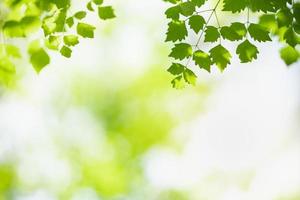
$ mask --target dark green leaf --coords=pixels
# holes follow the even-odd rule
[[[208,71],[209,73],[211,69],[211,65],[212,63],[210,57],[208,54],[200,50],[199,50],[195,52],[194,51],[193,58],[194,62],[195,60],[196,65],[200,66],[199,67],[204,69]]]
[[[175,44],[175,46],[172,50],[172,51],[169,56],[174,58],[177,59],[182,60],[191,56],[193,52],[191,45],[186,43],[178,43],[180,44]]]
[[[230,64],[231,57],[232,57],[229,51],[221,45],[219,45],[213,48],[208,52],[210,52],[210,56],[212,60],[212,62],[216,64],[221,71],[222,71],[226,68],[228,64]]]
[[[238,46],[236,52],[238,54],[241,61],[243,63],[251,62],[253,59],[257,59],[257,55],[259,52],[256,46],[252,44],[247,40],[244,41],[244,42],[239,45]]]
[[[220,34],[217,28],[213,26],[207,26],[205,32],[205,40],[203,41],[208,42],[215,42],[219,39],[220,35]]]
[[[195,33],[199,33],[199,32],[203,27],[205,23],[206,23],[204,18],[203,17],[198,15],[193,15],[195,16],[190,17],[189,22],[189,24],[192,30],[194,30]]]

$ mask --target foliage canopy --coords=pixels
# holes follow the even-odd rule
[[[300,3],[293,0],[218,0],[214,1],[200,0],[190,0],[186,1],[176,0],[165,0],[173,5],[166,10],[165,14],[169,21],[166,42],[171,42],[175,44],[169,56],[176,60],[170,67],[168,71],[176,77],[172,81],[174,88],[182,88],[186,83],[191,84],[195,84],[196,74],[189,69],[192,60],[196,66],[209,72],[214,64],[222,71],[231,63],[232,53],[225,47],[224,43],[232,43],[236,44],[236,53],[242,63],[248,63],[258,58],[259,51],[255,44],[258,42],[268,42],[276,38],[285,45],[280,51],[281,57],[288,66],[299,61],[300,56],[298,47],[300,43]],[[219,16],[227,12],[236,14],[236,18],[227,25],[222,25]],[[206,53],[200,42],[208,43],[213,47]],[[258,18],[255,23],[253,17]],[[177,62],[184,60],[185,63]],[[238,20],[241,18],[245,20]],[[213,19],[215,23],[212,23]]]
[[[175,60],[168,70],[175,77],[172,82],[174,88],[182,88],[186,84],[196,84],[196,73],[189,69],[191,62],[200,68],[210,72],[213,65],[217,66],[222,72],[231,62],[233,52],[229,51],[224,43],[231,43],[236,44],[236,53],[242,63],[248,63],[258,58],[259,50],[256,46],[256,42],[268,42],[277,38],[285,45],[280,51],[281,57],[288,66],[300,60],[299,48],[300,38],[300,3],[296,0],[171,0],[163,0],[172,4],[165,12],[166,17],[169,21],[166,36],[166,42],[170,42],[174,45],[169,56]],[[47,52],[51,50],[59,52],[63,56],[68,58],[72,57],[72,49],[79,44],[81,38],[94,38],[95,26],[85,21],[87,15],[96,13],[101,20],[108,20],[116,17],[113,7],[104,4],[103,0],[86,0],[86,8],[71,14],[72,0],[5,0],[0,2],[0,23],[1,31],[0,54],[0,83],[9,83],[13,78],[16,72],[14,60],[23,56],[18,47],[7,42],[6,38],[28,38],[40,30],[43,32],[43,38],[39,37],[28,43],[28,53],[30,61],[35,70],[39,72],[50,63],[50,58]],[[219,19],[224,13],[232,13],[236,15],[235,19],[225,26]],[[211,47],[208,51],[201,47],[201,43],[208,43]],[[240,20],[242,16],[244,20]]]

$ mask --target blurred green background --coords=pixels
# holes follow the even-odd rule
[[[199,70],[197,87],[188,87],[183,90],[173,90],[169,81],[173,78],[165,71],[170,64],[168,57],[170,46],[164,43],[166,24],[163,13],[167,5],[159,0],[117,0],[112,2],[118,16],[115,20],[107,22],[97,22],[97,31],[95,39],[82,41],[79,47],[75,49],[71,60],[51,52],[52,63],[38,75],[25,60],[21,61],[17,64],[18,80],[12,87],[0,87],[0,200],[53,200],[57,199],[88,200],[105,199],[132,200],[261,200],[293,200],[300,199],[300,147],[299,80],[300,68],[296,64],[288,70],[278,56],[278,44],[272,43],[262,47],[259,61],[246,65],[240,64],[237,57],[230,68],[222,74],[214,69],[212,74]],[[21,46],[24,42],[20,40],[15,42]]]

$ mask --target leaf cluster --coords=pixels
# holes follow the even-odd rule
[[[8,42],[15,38],[24,38],[25,41],[29,38],[35,37],[35,33],[41,30],[44,36],[43,38],[38,37],[38,39],[28,43],[28,51],[29,59],[36,72],[39,72],[50,63],[50,58],[48,54],[49,50],[58,52],[63,56],[69,58],[71,57],[74,46],[78,45],[81,39],[94,37],[95,26],[87,22],[86,17],[90,14],[96,13],[101,20],[106,20],[115,18],[115,14],[112,6],[105,6],[103,0],[88,0],[85,9],[72,13],[71,4],[70,0],[6,0],[0,3],[1,10],[6,10],[7,15],[0,17],[0,33],[2,40],[0,43],[2,47],[0,50],[0,57],[1,61],[0,66],[0,78],[2,83],[7,83],[12,80],[12,76],[15,72],[14,60],[11,58],[20,58],[22,55],[17,46],[14,46]],[[12,38],[9,40],[5,38]]]
[[[280,52],[282,58],[288,66],[296,62],[300,57],[297,48],[300,42],[299,36],[300,18],[299,20],[300,8],[300,4],[291,0],[218,0],[212,9],[203,10],[204,5],[208,3],[207,0],[189,0],[185,1],[177,0],[165,0],[173,5],[166,10],[165,15],[169,21],[166,36],[166,42],[171,42],[174,46],[168,56],[176,60],[171,66],[168,71],[176,77],[172,81],[174,88],[182,88],[184,84],[182,77],[184,77],[183,73],[188,69],[191,61],[200,68],[210,72],[213,65],[216,65],[221,71],[225,70],[231,62],[232,54],[221,42],[226,40],[237,44],[235,52],[242,63],[248,63],[258,58],[259,51],[255,44],[258,42],[268,42],[275,38],[277,35],[281,42],[286,45]],[[233,21],[228,25],[221,25],[217,12],[245,13],[245,21]],[[201,42],[208,43],[213,46],[207,53],[200,46]],[[258,13],[260,16],[258,22],[250,22],[250,14]],[[195,73],[190,70],[193,77],[193,82],[184,79],[187,84],[195,84],[196,77]],[[189,43],[191,34],[196,35],[196,41]],[[216,24],[210,23],[214,17]],[[221,12],[217,9],[223,5]],[[178,69],[180,65],[181,70]],[[180,62],[187,61],[184,63]]]

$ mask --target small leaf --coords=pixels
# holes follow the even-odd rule
[[[203,41],[208,42],[215,42],[219,39],[220,35],[220,34],[217,28],[213,26],[207,26],[205,32],[205,40]]]
[[[104,20],[108,19],[111,19],[116,17],[114,13],[114,11],[112,7],[110,6],[106,6],[104,7],[98,7],[98,16],[101,17],[99,18]]]
[[[74,21],[73,17],[70,17],[66,19],[66,23],[70,28],[74,25]]]
[[[93,12],[94,10],[93,5],[92,7],[92,2],[90,2],[92,1],[88,2],[86,6],[88,10]]]
[[[225,26],[221,28],[220,32],[223,38],[231,41],[235,41],[243,39],[246,36],[247,30],[244,24],[236,22],[237,23],[232,23],[231,26]]]
[[[212,58],[212,62],[216,64],[221,71],[225,71],[224,70],[230,62],[231,57],[232,57],[229,51],[221,45],[219,45],[213,48],[209,51],[210,53],[210,57]]]
[[[300,53],[294,48],[290,46],[285,46],[287,47],[282,48],[280,51],[281,58],[283,59],[286,64],[286,65],[290,65],[298,61],[300,57]]]
[[[46,47],[49,49],[53,50],[57,50],[59,49],[60,41],[60,37],[58,36],[49,36],[49,37],[45,42]]]
[[[186,26],[184,21],[174,20],[168,24],[168,29],[166,41],[172,41],[174,42],[178,40],[180,41],[184,39],[185,39],[188,34]]]
[[[173,88],[178,89],[183,89],[185,85],[184,80],[182,75],[178,76],[177,77],[173,79],[171,83],[172,83]]]
[[[181,14],[185,16],[191,16],[195,11],[195,4],[193,2],[187,1],[179,4]]]
[[[66,35],[68,36],[64,36],[63,40],[64,40],[65,45],[70,46],[74,46],[79,43],[78,36],[74,35]]]
[[[92,38],[94,37],[94,33],[95,27],[91,25],[84,23],[78,23],[77,28],[77,33],[83,37],[86,38]]]
[[[39,73],[44,67],[50,63],[50,58],[47,53],[44,49],[40,48],[40,49],[36,51],[32,54],[31,53],[30,61],[34,68],[37,73]]]
[[[72,51],[69,47],[65,46],[63,46],[60,51],[61,55],[63,55],[65,57],[70,58],[72,53]]]
[[[193,15],[195,16],[190,17],[189,22],[189,24],[192,30],[194,30],[195,33],[199,33],[199,32],[203,27],[205,23],[206,23],[204,18],[202,16],[198,15]]]
[[[278,13],[276,14],[278,27],[289,26],[291,23],[292,25],[293,19],[293,15],[290,10],[290,9],[285,8],[287,9],[280,9]]]
[[[170,57],[172,57],[176,59],[183,60],[185,58],[187,58],[191,56],[193,51],[191,45],[186,43],[178,43],[180,44],[175,44],[175,46],[172,50],[172,51],[169,56]]]
[[[191,0],[192,4],[193,3],[198,7],[200,7],[205,4],[205,0]]]
[[[183,72],[185,68],[186,67],[179,63],[172,63],[171,67],[167,70],[169,72],[174,75],[178,75],[182,73],[183,73]]]
[[[165,14],[167,18],[169,18],[173,20],[178,20],[180,16],[180,7],[178,6],[173,6],[166,10]]]
[[[206,70],[206,71],[210,72],[211,69],[210,68],[212,63],[209,55],[206,53],[200,50],[199,50],[195,52],[194,51],[193,58],[194,62],[195,60],[196,65],[197,65],[201,68]]]
[[[284,35],[284,40],[285,38],[286,43],[293,47],[294,47],[298,44],[300,43],[299,35],[298,37],[297,35],[292,28],[293,27],[291,27],[287,29]]]
[[[93,2],[97,5],[101,5],[103,2],[103,0],[93,0]]]
[[[236,52],[238,54],[241,61],[243,63],[251,62],[253,59],[257,59],[257,55],[259,52],[256,46],[252,44],[247,40],[244,41],[244,42],[239,45],[238,46]]]
[[[250,24],[249,28],[248,29],[250,36],[255,40],[261,42],[271,41],[271,39],[269,35],[269,32],[262,26],[258,24]]]
[[[187,83],[192,85],[196,85],[197,76],[194,74],[194,72],[187,68],[186,67],[183,73],[184,79]]]
[[[86,12],[84,11],[80,11],[76,13],[75,12],[74,17],[78,19],[82,19],[86,17]]]

